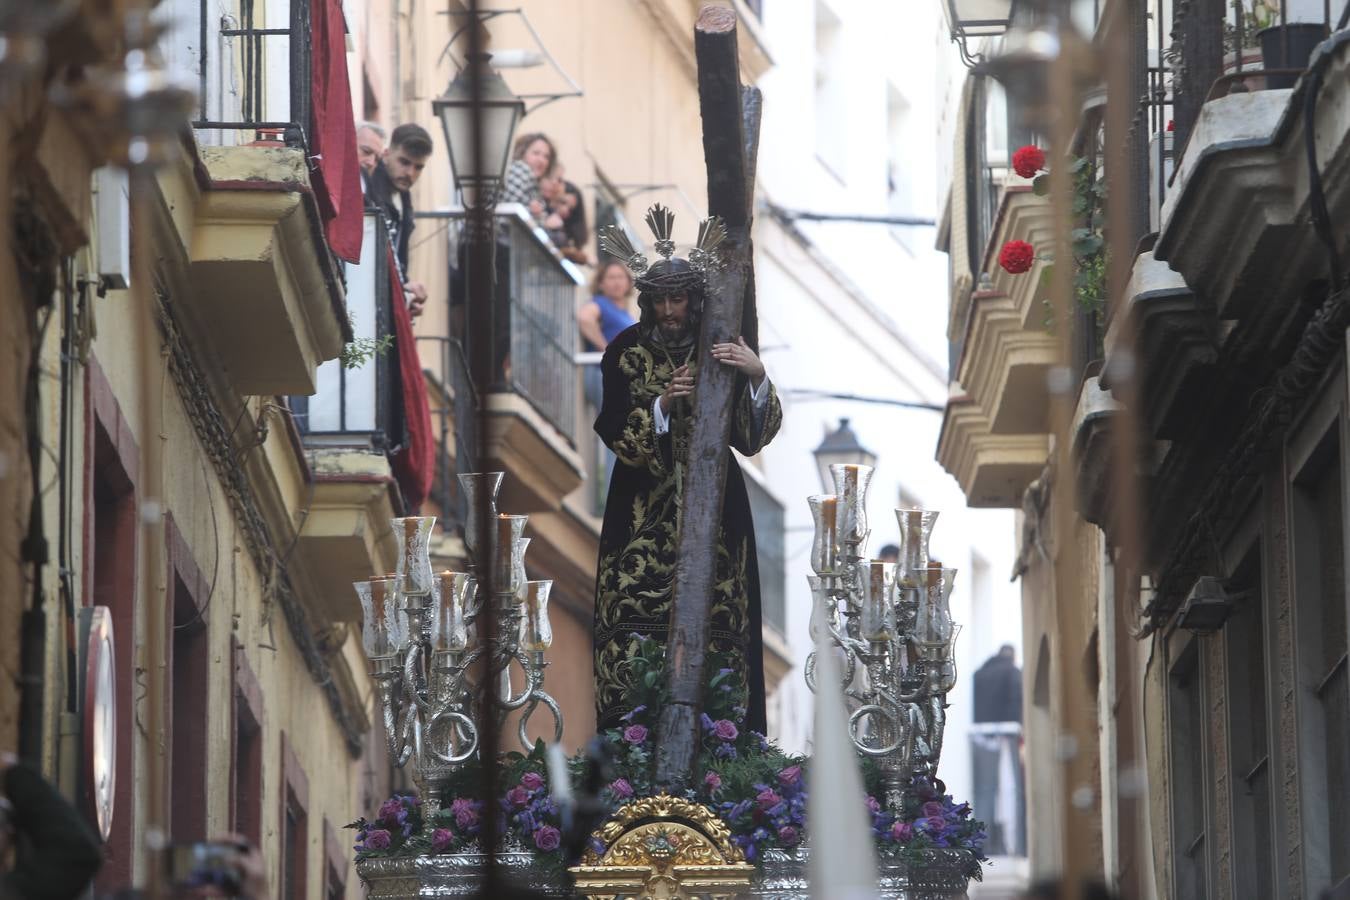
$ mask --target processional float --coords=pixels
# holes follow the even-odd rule
[[[444,789],[459,769],[478,758],[487,692],[494,692],[498,729],[512,711],[521,713],[516,736],[528,752],[527,721],[542,705],[552,718],[555,743],[563,736],[563,715],[543,686],[552,637],[548,611],[551,582],[527,580],[524,566],[526,517],[499,513],[495,504],[503,473],[460,474],[468,512],[465,530],[470,572],[433,572],[429,557],[433,517],[395,518],[391,523],[399,545],[398,572],[355,584],[364,614],[362,638],[377,691],[391,759],[410,770],[428,814],[440,807]],[[899,508],[901,558],[895,564],[867,558],[866,492],[872,469],[861,465],[832,465],[835,494],[809,497],[815,529],[811,559],[812,637],[840,658],[850,740],[860,754],[875,759],[885,779],[885,806],[897,811],[909,803],[915,777],[935,779],[941,751],[947,695],[957,683],[953,647],[960,629],[951,619],[949,604],[955,572],[930,560],[928,547],[937,512]],[[793,850],[769,849],[750,868],[713,808],[664,793],[627,802],[592,836],[607,852],[592,852],[568,875],[539,864],[532,850],[508,838],[498,843],[497,861],[513,879],[545,896],[620,897],[807,898],[809,838]],[[373,899],[469,896],[482,887],[483,848],[477,844],[451,852],[362,858],[356,866]],[[970,850],[927,849],[879,860],[877,897],[910,900],[964,897],[971,870]],[[490,647],[478,626],[486,604],[492,604],[499,625]],[[819,691],[814,652],[806,662],[805,679],[812,691]],[[487,522],[478,521],[479,509],[489,510]]]

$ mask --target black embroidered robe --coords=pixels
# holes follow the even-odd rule
[[[687,402],[669,417],[669,430],[658,437],[652,408],[684,358],[671,359],[646,336],[640,323],[619,334],[608,346],[602,361],[603,403],[594,429],[617,456],[609,489],[600,543],[594,625],[594,665],[598,729],[616,727],[625,711],[621,705],[636,633],[665,642],[668,636],[681,499],[691,423]],[[752,519],[743,475],[733,456],[728,466],[712,603],[711,650],[727,653],[742,670],[748,689],[746,726],[763,733],[766,728],[758,565]],[[760,387],[769,393],[755,410],[747,377],[738,377],[731,445],[747,456],[759,452],[775,435],[781,422],[781,408],[771,383]],[[693,369],[718,364],[704,353],[692,359]]]

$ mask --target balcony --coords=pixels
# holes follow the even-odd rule
[[[564,499],[583,483],[584,464],[579,449],[580,370],[575,361],[578,339],[575,315],[578,288],[585,282],[581,271],[558,256],[544,233],[536,228],[522,207],[507,204],[497,208],[496,247],[498,276],[494,331],[498,336],[493,362],[495,381],[482,396],[485,459],[482,464],[507,471],[500,504],[518,513],[558,512]],[[450,220],[450,260],[463,260],[463,210],[439,214]],[[463,304],[463,279],[456,272],[451,276],[453,308]],[[449,372],[435,372],[441,384],[452,384],[456,377],[454,365]],[[460,335],[450,334],[443,339],[457,342]],[[440,366],[450,365],[443,356]]]
[[[972,506],[1017,508],[1023,491],[1044,467],[1049,445],[1047,375],[1057,356],[1056,340],[1046,327],[1038,290],[1044,263],[1038,260],[1029,272],[1010,275],[995,264],[997,253],[1006,241],[1019,238],[1041,248],[1051,244],[1051,209],[1046,199],[1033,194],[1028,186],[1018,184],[1005,187],[983,259],[993,278],[972,294],[964,309],[965,323],[953,325],[960,351],[953,365],[953,389],[939,438],[937,459],[958,480]]]

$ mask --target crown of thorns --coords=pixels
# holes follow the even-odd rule
[[[599,229],[599,244],[604,251],[622,261],[633,274],[639,291],[658,293],[675,293],[704,286],[709,272],[721,267],[724,262],[720,250],[727,237],[726,227],[720,216],[712,216],[700,222],[697,240],[686,260],[674,256],[675,244],[671,237],[675,214],[668,208],[656,203],[647,212],[645,220],[655,237],[654,249],[662,258],[649,266],[647,257],[633,245],[626,233],[616,225],[608,225]]]

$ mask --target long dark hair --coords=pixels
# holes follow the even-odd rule
[[[584,249],[589,236],[584,200],[580,190],[573,182],[564,181],[564,193],[575,197],[575,203],[572,212],[564,222],[564,230],[572,245],[579,249]]]

